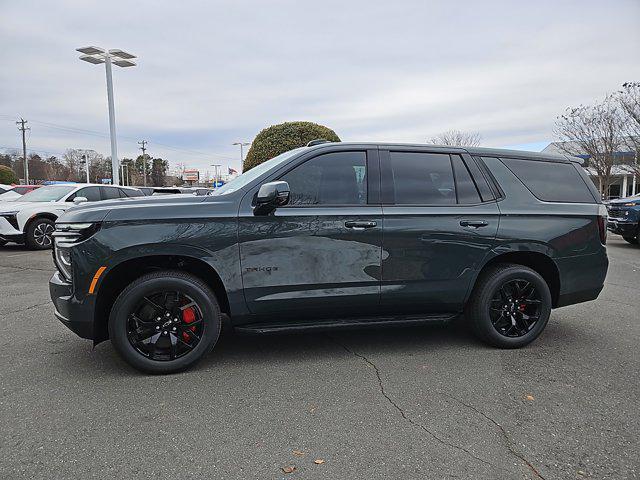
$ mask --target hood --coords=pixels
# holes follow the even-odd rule
[[[622,205],[626,203],[635,203],[639,205],[640,205],[640,196],[636,195],[635,196],[611,200],[607,203],[610,205]]]
[[[174,195],[164,195],[118,199],[84,203],[73,207],[68,210],[59,218],[57,222],[76,222],[80,223],[101,221],[106,220],[110,221],[125,220],[143,220],[156,217],[160,211],[169,218],[173,209],[189,209],[191,205],[196,205],[205,201],[208,197],[189,194],[176,194]]]
[[[9,201],[5,202],[0,202],[0,211],[1,213],[13,211],[20,211],[30,209],[36,209],[41,208],[44,206],[51,206],[58,205],[59,202],[32,202]]]

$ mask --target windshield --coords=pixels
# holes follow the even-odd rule
[[[242,188],[249,183],[272,168],[275,167],[306,147],[301,147],[283,153],[253,168],[237,177],[214,191],[209,195],[221,195],[231,193]]]
[[[21,202],[46,202],[57,201],[76,188],[75,186],[46,186],[34,190],[23,195],[20,199]]]

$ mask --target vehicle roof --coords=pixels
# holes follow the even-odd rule
[[[558,162],[565,163],[574,162],[582,164],[584,159],[565,155],[516,150],[481,147],[466,147],[448,146],[427,144],[407,143],[349,142],[327,142],[305,148],[312,149],[324,149],[331,146],[342,145],[342,146],[373,147],[381,147],[385,148],[400,147],[406,148],[415,147],[423,148],[427,147],[436,151],[440,150],[448,152],[458,152],[462,153],[466,152],[472,155],[481,156],[489,156],[515,158],[519,158],[532,160]]]

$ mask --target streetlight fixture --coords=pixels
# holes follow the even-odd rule
[[[111,149],[112,175],[113,176],[112,183],[116,185],[120,184],[119,171],[119,163],[117,151],[114,103],[112,73],[112,64],[125,68],[137,65],[132,59],[137,57],[132,54],[119,49],[104,50],[103,48],[92,46],[75,49],[82,54],[79,58],[82,60],[92,64],[105,64],[108,102]]]
[[[240,165],[242,169],[242,167],[244,158],[243,153],[243,147],[251,145],[251,143],[249,142],[234,142],[233,145],[239,145],[240,147]]]

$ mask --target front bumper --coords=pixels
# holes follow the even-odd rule
[[[638,223],[626,221],[618,219],[609,219],[607,222],[607,229],[613,233],[624,236],[631,236],[635,235],[638,230]]]
[[[94,298],[88,296],[81,300],[77,299],[74,293],[72,284],[68,282],[56,271],[49,281],[49,286],[51,298],[55,307],[55,315],[62,323],[79,336],[86,339],[94,339]]]
[[[0,239],[11,242],[24,243],[24,233],[17,229],[5,218],[0,216]]]

